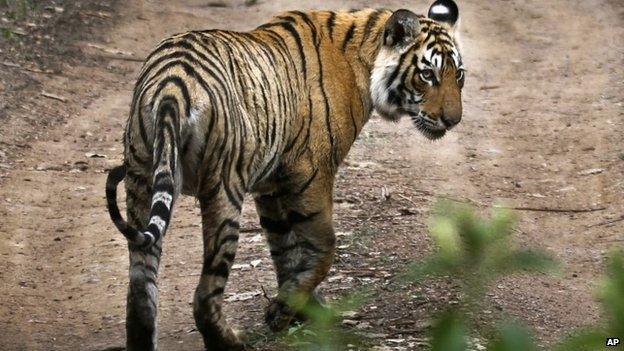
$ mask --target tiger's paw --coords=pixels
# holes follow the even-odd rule
[[[234,330],[227,326],[222,328],[217,327],[207,328],[210,331],[207,333],[203,333],[205,347],[206,351],[242,351],[247,349],[247,345],[244,341],[242,333]]]
[[[242,351],[248,349],[246,343],[242,342],[240,338],[237,337],[236,339],[224,340],[220,340],[217,342],[206,346],[206,351]]]
[[[274,332],[278,332],[286,329],[290,325],[292,320],[296,313],[284,302],[277,299],[273,299],[267,308],[265,316],[265,320],[270,330]]]
[[[303,310],[296,312],[291,324],[299,322],[300,323],[306,322],[310,319],[309,314],[318,314],[328,310],[328,308],[324,298],[315,291],[311,295]]]

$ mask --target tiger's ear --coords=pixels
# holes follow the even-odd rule
[[[448,25],[448,26],[452,32],[454,31],[459,18],[459,10],[457,4],[452,0],[436,0],[431,6],[428,13],[429,18],[441,23]]]
[[[383,44],[388,47],[400,47],[410,43],[410,42],[414,40],[420,31],[420,23],[417,15],[409,10],[402,9],[395,11],[385,24],[384,33]]]

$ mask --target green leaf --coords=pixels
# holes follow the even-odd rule
[[[554,351],[587,351],[604,350],[605,342],[607,336],[603,331],[591,330],[582,330],[573,335],[568,337],[554,348]]]
[[[613,250],[609,255],[606,266],[606,277],[603,282],[600,295],[605,315],[609,317],[610,321],[610,325],[609,332],[613,334],[613,337],[620,337],[624,336],[624,249]]]
[[[523,327],[514,324],[510,324],[502,328],[499,336],[488,348],[489,351],[535,351],[537,348],[529,332]]]
[[[431,235],[434,239],[438,248],[440,255],[448,259],[451,259],[461,254],[461,241],[457,231],[457,227],[454,222],[449,218],[441,217],[433,222],[430,229]]]
[[[514,226],[516,222],[515,215],[510,211],[506,209],[502,208],[494,208],[492,211],[491,220],[487,228],[489,236],[492,236],[497,238],[506,238],[511,235]]]
[[[455,312],[449,312],[441,317],[434,326],[432,332],[432,351],[465,351],[467,348],[467,336],[465,327],[461,317]]]
[[[13,34],[13,32],[11,28],[5,27],[3,28],[1,28],[2,35],[5,39],[9,39],[12,38]]]
[[[530,249],[531,250],[521,250],[511,251],[506,255],[498,258],[498,262],[495,263],[495,269],[498,274],[507,274],[520,271],[531,272],[544,272],[556,268],[556,263],[549,254],[543,251]]]

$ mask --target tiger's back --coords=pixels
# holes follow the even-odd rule
[[[173,91],[185,112],[181,117],[181,159],[184,193],[194,195],[207,184],[217,181],[214,176],[223,174],[224,160],[234,157],[241,166],[235,170],[243,188],[231,190],[241,192],[268,174],[264,169],[275,167],[275,155],[284,150],[290,127],[296,116],[298,105],[298,97],[302,84],[298,76],[293,74],[295,63],[276,39],[272,42],[262,41],[252,34],[221,31],[187,32],[166,40],[149,56],[135,88],[135,99],[126,133],[126,144],[135,146],[126,148],[126,160],[141,159],[150,162],[152,140],[140,137],[154,134],[150,123],[154,103],[165,90]],[[137,163],[138,169],[144,169],[144,164]]]

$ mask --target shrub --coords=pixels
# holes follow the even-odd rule
[[[488,219],[479,218],[473,208],[445,202],[439,204],[430,225],[430,231],[435,243],[434,251],[424,261],[410,265],[405,274],[399,275],[402,281],[422,282],[427,279],[443,277],[454,282],[459,290],[460,302],[438,315],[432,328],[430,341],[432,351],[467,351],[471,349],[469,337],[473,322],[471,317],[481,314],[481,307],[487,288],[494,280],[518,272],[544,272],[556,267],[554,260],[544,251],[519,248],[513,243],[512,236],[515,221],[512,213],[498,209],[493,211]],[[606,337],[624,337],[624,250],[613,250],[607,260],[605,277],[597,294],[602,304],[607,322],[603,325],[587,327],[577,331],[553,348],[557,351],[590,351],[604,349]],[[362,293],[356,298],[346,298],[332,308],[313,307],[305,310],[310,322],[290,328],[283,340],[296,349],[330,351],[357,349],[364,342],[361,338],[340,326],[341,311],[352,310],[364,300]],[[538,350],[528,329],[520,324],[508,322],[499,327],[486,341],[488,351],[534,351]]]

